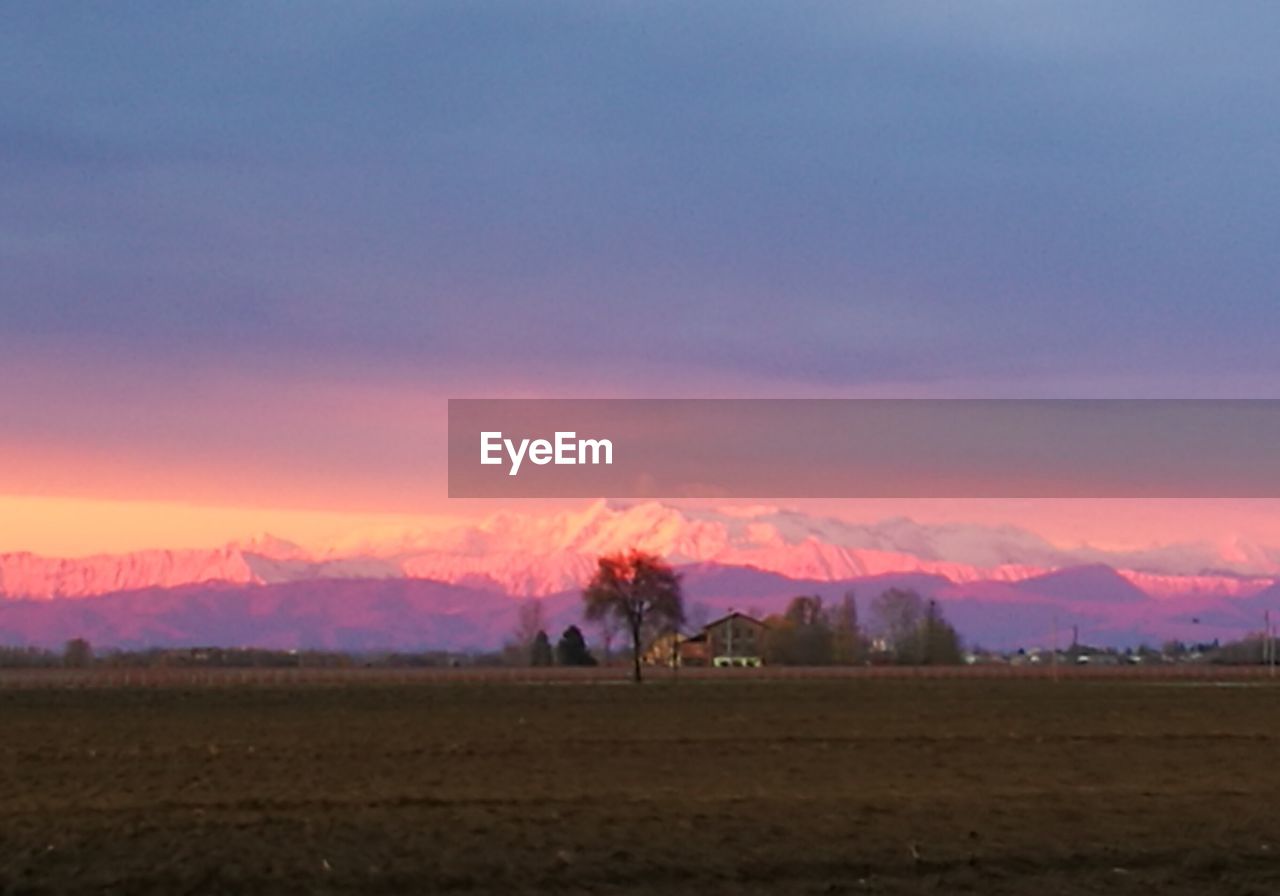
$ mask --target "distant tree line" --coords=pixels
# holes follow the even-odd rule
[[[1256,633],[1240,640],[1217,647],[1212,656],[1214,662],[1231,665],[1280,665],[1276,657],[1277,643],[1275,637],[1268,637],[1262,633]]]
[[[357,652],[320,650],[292,650],[257,648],[194,647],[150,648],[137,650],[117,649],[95,651],[87,640],[78,638],[68,641],[61,652],[35,647],[0,647],[0,668],[86,668],[92,666],[112,668],[187,668],[204,667],[227,668],[357,668],[446,667],[477,663],[478,658],[471,654],[443,651],[406,652],[390,651]]]
[[[870,652],[870,642],[859,625],[857,604],[853,594],[848,592],[836,607],[827,607],[820,595],[804,595],[793,598],[783,613],[766,617],[765,662],[776,665],[851,665],[865,663]]]
[[[559,666],[594,666],[599,663],[587,646],[585,636],[577,625],[569,625],[554,645],[547,633],[548,626],[543,605],[537,599],[530,599],[521,605],[518,614],[516,631],[504,649],[502,656],[507,665],[542,667]]]
[[[0,646],[0,668],[169,667],[207,666],[241,668],[451,667],[456,666],[596,666],[599,662],[578,625],[568,625],[553,644],[543,603],[531,599],[520,605],[515,633],[501,651],[489,653],[297,650],[250,648],[196,647],[96,651],[84,637],[67,640],[61,652],[31,646]],[[966,662],[962,639],[936,602],[908,589],[890,588],[872,599],[864,623],[852,590],[831,606],[819,595],[799,595],[790,600],[783,612],[765,618],[764,657],[766,664],[808,666],[880,664],[947,665]],[[584,617],[600,628],[606,666],[611,661],[611,643],[620,632],[628,636],[627,658],[639,682],[641,648],[657,638],[678,636],[687,622],[679,576],[660,558],[637,550],[600,557],[597,571],[583,593]],[[1120,650],[1073,645],[1057,655],[1067,662],[1186,662],[1247,665],[1278,663],[1276,640],[1259,633],[1228,644],[1167,642],[1160,650],[1148,647]],[[1038,651],[999,653],[973,648],[969,660],[1019,662]],[[705,622],[706,608],[695,606],[691,615],[698,622]]]
[[[22,647],[0,646],[0,668],[48,668],[59,667],[63,665],[62,655],[50,650],[33,647]]]
[[[767,617],[766,662],[779,665],[857,665],[869,663],[913,665],[942,665],[957,664],[963,661],[962,641],[956,630],[945,618],[936,601],[924,599],[914,591],[891,588],[875,598],[869,608],[869,619],[865,627],[860,621],[857,601],[853,592],[847,592],[836,606],[827,606],[820,595],[803,595],[792,599],[783,613]]]
[[[94,654],[90,643],[82,638],[75,638],[66,642],[61,652],[30,646],[0,646],[0,668],[50,668],[57,667],[80,668],[90,666],[94,661]]]

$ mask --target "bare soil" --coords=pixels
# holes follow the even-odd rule
[[[982,893],[1280,893],[1280,713],[1280,687],[1251,683],[1067,680],[744,680],[627,683],[375,683],[207,688],[0,689],[0,894],[71,893]]]

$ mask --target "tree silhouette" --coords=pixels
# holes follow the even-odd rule
[[[833,632],[828,611],[824,606],[822,597],[818,595],[801,595],[792,599],[781,616],[770,617],[767,642],[770,662],[785,665],[803,665],[814,666],[831,664],[833,654]]]
[[[88,667],[92,662],[93,656],[91,644],[85,638],[75,638],[66,642],[64,649],[63,658],[64,666],[78,668]]]
[[[845,593],[841,602],[832,612],[833,646],[833,657],[836,664],[849,665],[859,662],[865,657],[867,646],[859,623],[857,603],[854,592],[850,590]]]
[[[539,630],[534,637],[530,647],[530,665],[537,667],[551,666],[553,662],[553,651],[548,637],[544,630]]]
[[[962,661],[961,640],[955,629],[945,618],[936,601],[926,600],[912,590],[889,589],[875,599],[871,607],[872,618],[877,631],[885,641],[896,663],[907,665],[933,664],[938,665],[956,664]]]
[[[588,650],[581,630],[575,625],[570,625],[562,635],[556,647],[556,662],[562,666],[597,666],[596,660]]]
[[[679,577],[664,560],[639,549],[599,557],[597,570],[584,591],[585,615],[588,620],[597,622],[611,617],[621,623],[631,636],[633,660],[633,680],[638,683],[642,680],[641,664],[642,640],[646,634],[675,629],[684,622],[683,598]]]
[[[895,662],[907,665],[921,664],[925,647],[922,642],[925,614],[925,600],[914,590],[891,588],[881,594],[872,601],[870,611],[874,629],[885,642]]]

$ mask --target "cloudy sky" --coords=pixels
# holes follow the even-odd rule
[[[1278,396],[1280,313],[1280,8],[1271,3],[688,3],[684,2],[233,3],[22,3],[5,10],[0,39],[0,493],[406,511],[443,508],[443,398],[454,395],[921,395]]]

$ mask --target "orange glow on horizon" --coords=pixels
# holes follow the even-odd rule
[[[405,529],[432,530],[475,521],[496,512],[544,513],[581,509],[589,502],[515,501],[439,501],[417,513],[388,510],[234,505],[164,500],[123,500],[85,496],[67,497],[0,494],[0,553],[19,551],[66,557],[151,549],[209,548],[267,533],[310,547],[356,532]],[[1105,549],[1128,549],[1184,541],[1203,541],[1219,544],[1238,538],[1269,545],[1280,544],[1280,501],[1163,500],[1159,501],[1083,500],[1030,501],[994,500],[878,500],[788,501],[780,504],[803,512],[867,523],[903,516],[928,524],[1012,525],[1029,530],[1064,548],[1086,543]],[[715,505],[753,505],[761,502],[735,501]],[[678,501],[677,505],[697,506],[708,502]]]
[[[71,557],[152,549],[206,549],[268,533],[308,546],[349,532],[388,527],[432,529],[449,522],[436,515],[375,514],[356,512],[250,507],[221,507],[162,501],[124,501],[76,498],[0,495],[0,552],[25,551],[51,556]]]

